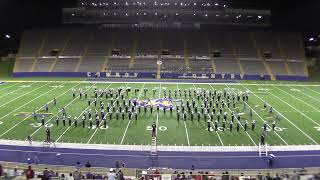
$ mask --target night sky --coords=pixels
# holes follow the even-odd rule
[[[61,14],[61,7],[71,7],[76,4],[76,0],[0,0],[0,30],[1,38],[0,47],[3,47],[3,38],[5,34],[10,34],[13,39],[19,39],[20,34],[24,29],[44,27],[55,27],[60,25],[62,17]],[[272,29],[276,31],[294,31],[303,32],[304,34],[313,33],[320,33],[320,25],[319,21],[320,17],[320,0],[311,0],[299,1],[293,0],[291,1],[283,0],[226,0],[231,2],[236,6],[247,6],[245,5],[256,6],[259,8],[271,8],[272,12]]]

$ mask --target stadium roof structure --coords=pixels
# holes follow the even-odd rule
[[[176,1],[160,0],[140,0],[136,1],[120,0],[109,1],[103,0],[78,0],[77,7],[67,8],[63,8],[63,19],[65,24],[99,24],[128,25],[140,27],[199,27],[202,25],[224,25],[247,26],[265,27],[270,26],[271,10],[267,9],[243,8],[236,8],[221,1],[199,0],[180,0]]]

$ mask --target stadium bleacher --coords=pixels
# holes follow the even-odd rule
[[[77,64],[79,60],[79,58],[60,58],[62,59],[58,59],[52,70],[52,72],[74,72]]]
[[[244,31],[223,31],[219,30],[208,33],[195,30],[189,31],[170,30],[163,32],[160,30],[150,30],[114,29],[116,30],[86,28],[79,30],[69,28],[61,28],[59,29],[26,31],[25,36],[21,44],[20,53],[20,59],[16,62],[15,72],[86,72],[107,70],[125,72],[155,72],[157,67],[156,63],[160,58],[163,62],[161,69],[162,72],[173,72],[182,73],[186,72],[195,73],[220,73],[239,74],[262,75],[284,75],[307,76],[304,59],[304,54],[300,44],[299,34],[289,33],[284,34],[265,31],[258,31],[254,32]],[[42,36],[34,36],[41,31]],[[166,56],[161,55],[161,51],[167,53]],[[63,58],[54,59],[59,55]],[[55,50],[57,54],[52,54]],[[218,53],[218,55],[213,55],[213,53]],[[175,58],[177,54],[180,58]],[[44,59],[43,56],[49,56]]]
[[[85,56],[82,61],[79,65],[78,71],[76,72],[97,72],[101,71],[103,66],[104,66],[104,61],[105,63],[106,57],[104,56]]]
[[[55,59],[53,58],[38,58],[38,59],[35,65],[34,71],[37,72],[47,72],[49,71],[51,66]]]

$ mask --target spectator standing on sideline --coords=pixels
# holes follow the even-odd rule
[[[124,175],[121,170],[119,170],[118,175],[118,180],[124,180],[124,178],[125,180]]]
[[[73,174],[73,176],[74,180],[81,180],[82,178],[82,176],[78,169],[77,168]]]
[[[113,168],[110,168],[110,170],[108,174],[107,173],[108,180],[116,180],[117,176],[116,173],[115,173]]]
[[[34,170],[30,167],[32,166],[28,166],[28,169],[26,171],[26,179],[30,179],[34,178],[35,172],[34,174]]]
[[[86,168],[91,168],[91,164],[89,160],[88,160],[85,165]]]
[[[70,173],[67,179],[68,180],[74,180],[73,173]]]
[[[120,164],[118,160],[116,160],[115,164],[115,168],[118,169],[120,168]]]
[[[78,171],[81,167],[81,164],[78,160],[76,164],[76,168]]]
[[[3,176],[3,169],[1,163],[0,166],[0,177]]]

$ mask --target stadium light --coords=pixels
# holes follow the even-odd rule
[[[8,34],[6,34],[5,37],[6,39],[10,39],[12,37]]]
[[[260,15],[258,15],[258,18],[261,19],[263,17]]]
[[[309,42],[314,41],[315,41],[315,38],[311,37],[310,39],[309,37]]]
[[[220,4],[216,3],[215,2],[215,6],[218,6]]]

